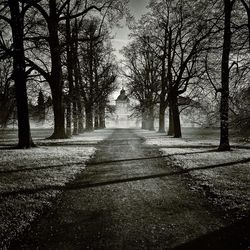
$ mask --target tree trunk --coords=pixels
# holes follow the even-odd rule
[[[67,10],[66,29],[66,40],[67,68],[67,75],[69,92],[68,97],[68,106],[67,113],[68,111],[67,118],[67,136],[70,137],[71,137],[72,133],[72,105],[74,101],[73,101],[75,97],[73,96],[74,94],[74,90],[73,71],[73,61],[72,48],[71,29],[69,16],[70,14],[70,6],[68,3]],[[73,133],[75,132],[74,130]]]
[[[94,127],[93,129],[93,109],[92,104],[86,104],[85,108],[86,116],[86,131],[93,131]]]
[[[94,118],[94,127],[95,129],[99,129],[99,113],[98,108],[96,108]]]
[[[94,76],[93,59],[93,55],[94,57],[93,50],[93,41],[94,40],[90,39],[89,52],[88,57],[89,71],[88,75],[89,79],[88,102],[89,103],[85,103],[86,119],[86,129],[87,131],[91,131],[94,130],[93,118],[94,114]]]
[[[169,120],[168,135],[170,136],[174,136],[174,127],[173,110],[173,103],[171,99],[171,97],[173,89],[173,85],[172,68],[173,61],[172,58],[172,30],[170,26],[168,37],[168,42],[169,40],[168,47],[168,54],[167,52],[168,58],[167,75],[168,84],[169,92]]]
[[[149,108],[149,118],[148,116],[149,124],[149,129],[150,131],[154,131],[155,130],[154,127],[154,107],[152,104]]]
[[[230,50],[231,44],[231,17],[232,5],[231,0],[224,0],[224,10],[225,14],[224,25],[224,41],[223,45],[222,66],[221,79],[222,83],[221,100],[220,113],[221,117],[220,140],[220,144],[218,150],[221,151],[226,151],[230,150],[229,137],[229,121],[228,117],[229,105],[229,76],[230,72],[229,65]]]
[[[71,137],[72,133],[72,116],[71,118],[72,112],[72,106],[70,101],[68,99],[67,101],[66,117],[66,133],[67,137]]]
[[[176,94],[174,93],[172,93],[171,98],[170,96],[171,102],[173,119],[174,131],[174,137],[176,138],[180,138],[182,137],[180,121],[179,108],[178,103],[178,99]]]
[[[159,128],[158,132],[161,133],[165,133],[165,118],[166,104],[166,100],[165,100],[167,92],[167,79],[169,80],[167,76],[166,80],[166,59],[168,55],[168,59],[171,58],[171,51],[172,47],[171,38],[172,35],[170,34],[169,40],[168,37],[168,33],[172,33],[171,32],[171,29],[170,32],[169,32],[167,27],[165,27],[164,32],[165,32],[164,37],[164,44],[163,49],[162,64],[161,83],[160,105],[159,112]],[[168,62],[168,73],[169,71],[169,67],[171,71],[171,63],[169,59]],[[166,51],[169,49],[170,46],[170,51]]]
[[[58,24],[59,22],[57,14],[57,6],[55,0],[49,0],[49,6],[50,12],[48,25],[49,33],[49,42],[51,57],[51,79],[50,84],[52,95],[53,102],[54,120],[54,134],[49,138],[54,139],[61,139],[66,138],[65,129],[65,118],[64,114],[63,95],[62,67],[61,66],[61,55],[59,39],[58,34]]]
[[[60,86],[54,85],[52,85],[52,99],[54,115],[54,132],[50,139],[60,139],[67,138],[65,131],[65,118],[63,100],[62,90]]]
[[[174,136],[174,130],[173,115],[172,107],[170,104],[169,109],[169,120],[168,135],[170,136]]]
[[[75,80],[75,89],[74,94],[76,107],[77,113],[77,120],[78,126],[77,124],[78,129],[78,133],[82,133],[84,132],[83,119],[83,107],[80,94],[81,93],[80,88],[80,71],[78,68],[78,41],[77,24],[77,20],[75,20],[75,26],[73,30],[72,28],[72,64],[73,72]],[[76,121],[75,117],[74,119],[74,123]]]
[[[78,116],[77,105],[76,101],[73,101],[73,135],[77,135],[79,133],[78,128]]]
[[[147,129],[147,124],[146,126],[147,120],[147,116],[145,111],[142,111],[142,121],[141,128],[143,129]]]
[[[11,16],[12,25],[13,47],[13,76],[15,84],[16,97],[17,107],[18,129],[18,148],[29,148],[34,145],[32,141],[30,129],[29,117],[28,104],[27,91],[26,82],[25,65],[25,61],[23,39],[23,19],[20,13],[19,2],[14,0],[8,0]]]
[[[100,122],[100,128],[102,129],[106,128],[105,119],[105,105],[101,105],[100,110],[100,116],[99,114]]]
[[[151,120],[150,120],[148,115],[147,114],[146,121],[146,125],[145,129],[148,130],[150,130],[151,126]]]
[[[83,115],[83,108],[80,100],[79,99],[77,103],[78,109],[78,131],[79,133],[83,133],[84,132],[84,128],[83,123],[84,123],[83,118],[84,120]]]
[[[166,108],[164,102],[163,104],[161,100],[160,104],[159,113],[159,128],[158,132],[161,133],[165,133],[165,114]]]

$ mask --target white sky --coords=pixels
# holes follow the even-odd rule
[[[128,43],[129,37],[128,39],[129,30],[126,24],[124,19],[122,24],[123,26],[123,27],[119,29],[118,28],[113,31],[114,36],[113,43],[114,47],[116,50],[116,54],[119,60],[120,58],[121,60],[121,56],[119,52],[119,51],[122,47]],[[146,12],[146,5],[147,5],[149,0],[130,0],[129,6],[131,11],[131,14],[137,19],[139,19],[142,14]]]
[[[117,28],[113,30],[113,34],[114,38],[112,41],[115,51],[116,49],[115,56],[116,54],[118,60],[122,60],[122,56],[119,52],[119,50],[129,42],[128,33],[129,35],[129,30],[127,26],[126,27],[126,22],[127,21],[123,20],[122,25],[123,27],[119,29]],[[137,19],[139,19],[143,13],[144,14],[146,11],[146,7],[149,1],[150,0],[130,0],[129,5],[131,12],[132,15]],[[124,85],[121,81],[122,81],[120,77],[118,80],[120,88],[116,91],[111,94],[110,99],[111,104],[115,104],[115,100],[118,96],[120,93],[121,88],[125,86]],[[126,85],[125,88],[126,90]]]
[[[124,46],[129,42],[129,36],[128,38],[129,30],[127,26],[126,27],[126,22],[124,19],[122,23],[123,27],[121,28],[117,28],[113,30],[113,34],[114,38],[112,41],[115,51],[116,49],[115,56],[116,54],[118,60],[122,60],[122,56],[119,52],[122,48]],[[146,7],[149,1],[150,0],[130,0],[129,5],[131,12],[132,15],[137,19],[139,19],[143,13],[144,14],[146,11]],[[114,104],[114,101],[118,96],[120,92],[120,89],[119,89],[113,93],[110,98],[111,104]],[[121,78],[119,81],[120,88],[124,87],[124,85],[121,81]]]

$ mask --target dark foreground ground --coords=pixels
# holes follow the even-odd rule
[[[12,242],[10,249],[174,249],[230,249],[235,250],[248,249],[250,236],[249,231],[249,217],[242,221],[232,224],[224,219],[220,211],[214,209],[208,201],[199,193],[190,189],[191,178],[187,174],[183,174],[166,158],[161,158],[157,148],[143,145],[143,140],[134,134],[132,130],[114,130],[110,138],[98,145],[98,150],[94,159],[88,164],[86,169],[74,182],[67,186],[68,188],[56,201],[53,208],[33,223],[20,240]]]

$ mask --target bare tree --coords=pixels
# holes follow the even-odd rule
[[[225,151],[230,150],[229,137],[229,120],[228,116],[229,106],[229,77],[230,71],[229,62],[231,46],[231,15],[233,7],[235,0],[224,0],[224,28],[223,49],[221,69],[221,108],[220,106],[221,122],[220,142],[219,149],[221,151]]]
[[[34,146],[31,136],[29,120],[28,101],[27,97],[26,76],[26,67],[24,51],[24,21],[25,9],[23,3],[21,6],[20,1],[8,0],[5,4],[1,9],[4,14],[0,16],[1,20],[9,24],[11,28],[12,40],[12,48],[11,55],[13,59],[13,77],[15,85],[16,97],[17,108],[18,128],[18,148],[29,148]]]
[[[105,108],[105,104],[109,95],[114,89],[114,83],[116,78],[115,69],[115,61],[112,55],[112,48],[111,48],[109,32],[107,28],[103,27],[101,32],[99,32],[100,20],[95,18],[85,21],[83,32],[83,37],[88,38],[82,43],[80,43],[79,51],[80,59],[80,75],[81,79],[80,83],[80,87],[84,102],[86,118],[86,130],[94,130],[94,120],[95,122],[95,128],[99,128],[100,118],[99,120],[100,108],[101,104],[104,105],[101,109]]]
[[[138,101],[138,105],[136,105],[135,110],[141,112],[142,122],[142,128],[147,129],[154,130],[155,107],[159,100],[160,76],[160,62],[158,58],[154,52],[151,45],[151,37],[144,33],[144,30],[136,29],[132,32],[139,32],[139,34],[136,34],[136,38],[127,46],[123,48],[123,53],[125,57],[125,64],[124,75],[128,81],[128,87],[133,97]]]
[[[0,127],[6,128],[8,124],[13,116],[15,108],[16,103],[15,101],[14,84],[12,78],[11,80],[12,72],[12,62],[11,58],[8,58],[0,60]]]

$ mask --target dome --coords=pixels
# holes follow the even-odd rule
[[[116,101],[122,101],[125,102],[123,101],[129,102],[129,100],[124,89],[122,88],[121,92],[120,90],[120,94],[117,98]]]

